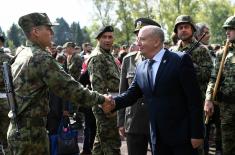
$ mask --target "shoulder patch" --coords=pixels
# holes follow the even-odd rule
[[[138,52],[139,51],[134,51],[129,53],[124,57],[124,58],[132,56],[137,54]]]

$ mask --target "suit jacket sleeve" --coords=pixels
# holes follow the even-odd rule
[[[191,138],[197,138],[195,139],[202,138],[203,138],[203,133],[204,129],[203,124],[203,109],[202,98],[198,82],[197,82],[195,70],[191,59],[189,55],[185,54],[182,59],[180,67],[180,78],[183,89],[186,96],[187,104],[190,117],[190,124],[191,134]]]
[[[136,75],[131,85],[127,90],[127,91],[118,96],[114,98],[116,105],[116,106],[114,110],[116,110],[120,109],[133,105],[138,99],[142,97],[142,92],[139,86],[138,85],[136,77]]]
[[[126,77],[127,73],[127,62],[128,62],[126,58],[124,58],[121,68],[121,75],[120,79],[119,92],[120,94],[127,90],[128,88],[128,82]],[[118,110],[117,121],[117,126],[119,127],[123,127],[125,122],[125,108],[123,109]]]

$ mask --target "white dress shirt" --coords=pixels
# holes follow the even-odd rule
[[[165,49],[163,48],[151,59],[155,60],[155,61],[152,66],[152,70],[153,70],[152,74],[154,74],[152,76],[154,81],[153,82],[153,87],[155,85],[155,81],[158,69],[162,60],[162,58],[165,52]]]

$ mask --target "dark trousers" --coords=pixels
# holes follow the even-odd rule
[[[166,144],[160,143],[159,144],[155,144],[151,145],[153,146],[153,155],[198,155],[198,151],[197,149],[193,149],[190,143],[188,144],[181,145],[175,146],[171,146]]]
[[[205,155],[208,155],[209,153],[209,139],[211,135],[210,136],[211,130],[212,124],[215,124],[215,129],[216,133],[215,138],[216,150],[219,151],[217,150],[221,151],[222,149],[221,131],[221,125],[220,114],[220,110],[218,105],[215,105],[214,109],[214,113],[213,115],[206,126],[205,127],[206,131],[206,135],[204,141],[204,149]]]
[[[93,145],[96,133],[96,121],[91,108],[84,108],[83,110],[85,118],[85,122],[84,135],[83,152],[87,153],[91,153],[91,152]]]
[[[149,135],[143,134],[135,134],[127,133],[127,141],[128,155],[146,155],[147,153],[149,139]]]

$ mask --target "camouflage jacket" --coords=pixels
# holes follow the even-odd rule
[[[92,51],[92,52],[89,58],[88,59],[88,70],[90,78],[92,89],[97,91],[100,93],[107,93],[107,91],[112,92],[118,92],[119,88],[120,69],[119,68],[115,62],[114,58],[111,54],[111,51],[107,52],[100,48],[99,45]]]
[[[78,55],[80,54],[74,53],[71,58],[67,65],[68,67],[69,74],[73,77],[78,81],[80,77],[81,73],[82,65],[83,61],[82,63],[82,58]]]
[[[190,53],[190,54],[195,68],[198,82],[199,82],[200,88],[202,92],[203,98],[205,95],[203,94],[205,94],[207,86],[208,83],[210,78],[211,72],[213,65],[212,59],[210,58],[209,51],[204,45],[200,44]],[[180,41],[179,40],[178,45],[171,47],[170,51],[175,51],[188,52],[188,50],[197,42],[194,38],[192,41],[192,42],[185,47],[182,47],[182,42]]]
[[[42,117],[47,116],[48,110],[48,98],[47,94],[49,89],[58,96],[76,103],[83,105],[92,106],[96,104],[102,104],[104,101],[104,97],[99,94],[95,92],[90,91],[82,86],[81,84],[76,81],[69,75],[65,73],[63,69],[49,53],[29,41],[26,47],[21,47],[22,49],[18,55],[15,61],[12,65],[13,82],[15,89],[17,106],[18,108],[17,115],[24,117]]]
[[[4,87],[5,87],[4,84],[3,75],[2,66],[3,62],[10,61],[10,59],[13,57],[11,55],[4,53],[4,51],[1,47],[0,52],[0,69],[1,67],[0,72],[0,93],[3,92],[5,92]]]
[[[228,53],[225,60],[224,67],[220,83],[219,91],[226,95],[231,96],[229,95],[234,95],[235,91],[235,46],[234,44],[230,46],[228,50]],[[213,90],[217,76],[219,70],[220,64],[222,57],[223,53],[223,49],[221,49],[218,53],[216,57],[215,64],[215,66],[212,71],[210,80],[207,88],[206,97],[207,100],[212,100],[212,96]]]

